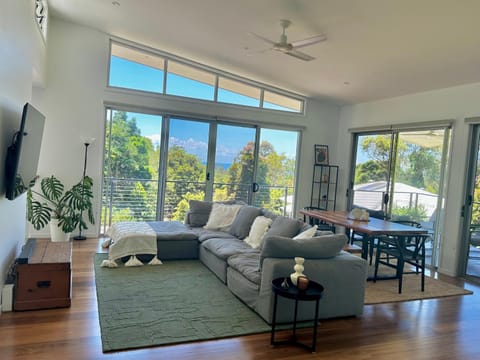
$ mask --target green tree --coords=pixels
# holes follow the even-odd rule
[[[267,187],[262,189],[256,196],[256,205],[264,207],[276,212],[282,212],[285,205],[285,190],[274,187],[293,187],[294,179],[295,161],[286,157],[285,155],[277,153],[272,144],[267,141],[262,141],[259,148],[259,157],[256,172],[256,182],[261,185],[267,185]],[[254,167],[254,157],[255,153],[254,142],[248,142],[237,155],[234,160],[228,171],[228,182],[231,184],[240,184],[240,188],[228,187],[228,198],[237,198],[246,200],[244,191],[250,187],[252,182]]]
[[[206,169],[198,156],[192,154],[188,154],[183,147],[175,145],[170,148],[168,153],[167,180],[165,196],[166,210],[166,216],[171,218],[175,212],[178,206],[188,193],[193,194],[203,192],[204,188]]]
[[[377,161],[373,160],[369,160],[364,163],[358,164],[356,168],[355,175],[355,184],[362,184],[370,182],[381,181],[387,178],[388,173],[386,169],[382,164]]]
[[[441,151],[440,147],[433,147],[429,148],[415,144],[408,144],[405,156],[406,160],[403,168],[398,174],[397,181],[407,183],[413,186],[424,189],[433,193],[438,193],[439,185],[439,178],[441,163]]]
[[[127,112],[115,111],[111,121],[107,123],[107,127],[110,131],[105,142],[105,157],[104,172],[106,180],[111,180],[106,189],[110,192],[112,207],[112,219],[123,218],[127,216],[139,220],[150,220],[155,218],[155,202],[152,202],[152,192],[156,197],[156,183],[151,181],[152,176],[155,172],[151,159],[156,155],[151,140],[141,135],[141,131],[137,126],[135,117],[128,118]]]
[[[182,221],[183,222],[185,218],[186,214],[189,209],[189,201],[192,200],[204,200],[204,192],[200,192],[194,193],[187,192],[183,197],[177,205],[176,209],[175,210],[172,215],[172,220]]]
[[[362,151],[368,153],[371,160],[376,163],[377,170],[376,171],[377,173],[381,172],[387,174],[389,171],[390,151],[391,145],[391,139],[390,135],[377,135],[375,136],[368,136],[363,138],[361,143],[361,147]]]
[[[117,178],[152,179],[149,160],[154,151],[151,140],[145,137],[141,136],[140,129],[136,126],[136,117],[128,118],[126,112],[118,111],[114,113],[112,120],[110,137],[106,138],[106,149],[107,153],[105,170],[109,176]]]

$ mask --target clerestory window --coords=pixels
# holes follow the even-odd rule
[[[118,43],[112,41],[110,59],[109,86],[196,99],[229,104],[296,113],[303,113],[305,100],[301,96],[277,89],[272,88],[254,81],[229,74],[225,75],[222,71],[174,57],[170,55],[154,51],[149,51]]]

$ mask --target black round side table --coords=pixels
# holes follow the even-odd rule
[[[272,289],[274,293],[274,303],[272,320],[271,339],[271,345],[276,345],[288,343],[305,347],[313,352],[316,352],[316,343],[318,319],[319,301],[325,288],[320,284],[314,281],[310,280],[307,290],[300,290],[294,285],[292,283],[289,277],[285,278],[281,278],[277,278],[272,281]],[[293,332],[291,340],[283,341],[275,341],[275,332],[276,322],[277,304],[278,296],[294,300],[295,302],[295,308],[293,322]],[[298,301],[316,301],[313,331],[312,347],[310,347],[297,341],[296,336]]]

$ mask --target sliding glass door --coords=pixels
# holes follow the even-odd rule
[[[257,191],[254,193],[253,204],[287,216],[293,216],[294,189],[296,168],[296,157],[298,142],[298,132],[274,129],[262,128],[260,132],[260,141],[258,163],[256,175]]]
[[[190,200],[241,200],[248,204],[254,204],[280,214],[293,215],[295,173],[298,132],[190,118],[183,118],[166,115],[150,115],[144,113],[107,109],[105,138],[104,179],[102,206],[102,233],[114,222],[123,221],[183,220]]]
[[[470,158],[468,164],[469,172],[467,176],[466,197],[464,206],[462,210],[465,220],[462,240],[463,244],[463,251],[465,255],[463,263],[464,264],[463,271],[464,275],[480,278],[480,125],[474,125],[472,128],[472,138],[470,146]]]
[[[390,181],[392,173],[391,171],[392,161],[392,148],[394,140],[392,133],[373,133],[371,134],[357,134],[356,138],[354,175],[350,192],[351,196],[351,207],[361,207],[380,212],[387,213],[387,206],[389,198]]]
[[[157,216],[158,170],[158,164],[160,160],[160,136],[163,117],[154,115],[110,109],[106,110],[106,118],[103,185],[102,212],[102,233],[106,230],[109,224],[120,221],[127,221],[131,220],[142,221],[155,220]]]
[[[190,119],[168,118],[168,151],[165,151],[167,160],[166,164],[160,163],[160,167],[167,167],[160,178],[162,191],[159,192],[159,198],[162,200],[163,206],[160,210],[161,218],[167,220],[176,220],[183,221],[189,199],[201,200],[205,199],[206,188],[207,184],[207,167],[209,136],[209,123]]]
[[[375,133],[359,133],[354,135],[355,143],[355,161],[352,171],[353,177],[349,191],[349,203],[351,208],[359,206],[364,207],[376,212],[391,220],[404,220],[415,221],[428,230],[432,239],[427,245],[427,263],[435,266],[438,251],[441,239],[441,226],[444,197],[443,198],[445,171],[450,137],[448,127],[416,130],[392,130]]]
[[[219,123],[216,127],[215,145],[214,150],[214,165],[213,200],[218,201],[233,199],[244,201],[246,203],[251,203],[253,191],[255,191],[255,177],[257,165],[257,136],[258,128],[251,126],[241,126]]]

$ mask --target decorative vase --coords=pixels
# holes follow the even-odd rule
[[[290,275],[290,278],[293,285],[297,286],[297,280],[299,276],[305,276],[303,273],[304,268],[303,264],[304,264],[305,259],[301,257],[296,257],[294,258],[296,265],[295,263],[294,268],[295,272]]]
[[[61,227],[60,228],[58,224],[60,220],[52,218],[50,221],[50,229],[51,241],[54,242],[58,242],[69,241],[70,237],[70,233],[64,233]]]

